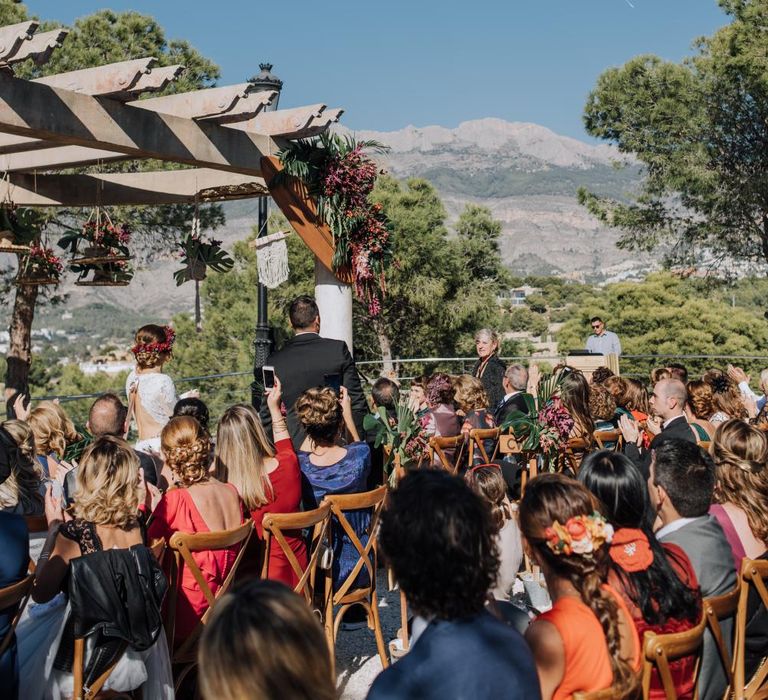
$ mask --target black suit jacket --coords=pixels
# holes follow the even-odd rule
[[[515,411],[519,411],[527,414],[528,409],[524,399],[525,392],[518,392],[511,396],[507,401],[503,401],[496,409],[494,413],[495,424],[499,426],[507,419],[509,415]]]
[[[685,416],[682,415],[672,420],[666,427],[663,427],[661,432],[653,438],[648,449],[639,449],[635,444],[627,444],[624,449],[624,453],[639,467],[644,477],[648,479],[650,472],[650,468],[651,454],[652,450],[671,438],[684,440],[691,442],[696,442],[696,437],[692,429]]]
[[[325,375],[336,374],[341,375],[341,383],[348,391],[351,401],[354,420],[361,438],[364,434],[362,424],[364,415],[369,411],[354,361],[344,341],[322,338],[316,333],[303,333],[288,340],[281,350],[271,353],[265,364],[273,366],[282,386],[282,398],[287,411],[287,425],[295,448],[298,449],[304,439],[305,435],[294,411],[295,402],[305,390],[323,385]],[[261,407],[261,418],[266,430],[271,433],[271,418],[265,400]]]

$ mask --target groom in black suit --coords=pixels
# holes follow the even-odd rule
[[[319,335],[321,321],[318,308],[313,297],[301,296],[293,300],[289,309],[290,322],[295,334],[281,349],[271,354],[265,364],[273,366],[282,386],[283,401],[287,411],[287,424],[294,446],[297,450],[306,436],[294,410],[295,402],[304,391],[311,388],[325,385],[329,376],[336,375],[340,382],[347,390],[351,400],[353,415],[359,434],[363,436],[362,419],[369,410],[352,356],[344,341],[324,338]],[[268,408],[265,401],[261,408],[261,418],[268,435],[271,428],[271,421]]]
[[[524,413],[528,413],[528,408],[524,399],[528,381],[528,371],[523,365],[515,364],[510,366],[506,369],[502,380],[502,384],[505,394],[499,405],[495,407],[494,416],[495,422],[497,426],[501,425],[513,412],[518,411]]]

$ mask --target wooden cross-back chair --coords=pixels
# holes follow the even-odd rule
[[[155,540],[151,543],[148,546],[153,555],[158,563],[162,566],[166,551],[167,547],[167,543],[165,539],[161,537]]]
[[[433,465],[436,455],[441,466],[452,475],[456,475],[462,463],[463,456],[467,441],[464,434],[451,437],[438,437],[434,436],[429,439],[430,455],[430,461]],[[453,449],[455,454],[452,461],[445,452],[446,449]]]
[[[0,590],[0,610],[5,610],[18,605],[17,611],[12,620],[8,631],[4,637],[0,640],[0,658],[3,655],[10,645],[14,635],[16,626],[22,614],[30,596],[34,581],[34,575],[30,573],[19,581]]]
[[[624,700],[626,695],[611,687],[602,690],[587,692],[575,692],[573,695],[573,700]]]
[[[125,692],[119,692],[109,691],[105,694],[100,692],[106,682],[127,649],[127,643],[123,643],[113,662],[102,674],[86,688],[84,684],[84,674],[86,638],[74,638],[74,656],[72,668],[73,674],[73,700],[95,700],[99,698],[109,698],[113,700],[118,700],[123,698],[130,699],[134,697],[133,691]]]
[[[696,654],[697,658],[695,673],[695,680],[698,684],[698,677],[701,664],[701,651],[704,633],[707,625],[706,616],[702,615],[700,622],[690,629],[682,632],[658,635],[646,630],[642,645],[642,659],[641,678],[642,696],[644,700],[648,700],[650,696],[650,688],[653,668],[657,669],[667,700],[677,700],[677,695],[669,664],[680,658]]]
[[[166,628],[169,649],[171,650],[171,662],[175,669],[175,689],[177,693],[186,676],[197,664],[197,649],[199,638],[215,606],[216,601],[227,592],[231,586],[253,530],[253,521],[248,519],[245,523],[231,530],[199,533],[174,532],[169,541],[169,547],[173,553],[169,589]],[[179,589],[184,567],[188,568],[204,596],[209,606],[190,635],[175,645],[175,620]],[[228,574],[214,595],[193,556],[195,552],[227,549],[240,544],[238,553]]]
[[[331,507],[330,503],[322,503],[317,509],[293,513],[269,513],[265,515],[262,523],[265,543],[265,548],[262,578],[267,578],[271,548],[278,545],[285,556],[298,580],[293,590],[304,598],[308,604],[322,616],[326,613],[324,603],[317,603],[315,593],[318,568],[330,569],[332,553],[330,538],[330,517]],[[306,567],[302,567],[285,537],[286,531],[299,531],[311,528],[311,535],[308,545],[308,559]],[[323,595],[329,596],[330,592],[326,590]]]
[[[701,440],[697,443],[699,447],[701,447],[705,452],[709,453],[711,445],[711,441],[707,440]]]
[[[353,568],[344,581],[340,581],[338,589],[327,597],[327,606],[324,618],[326,634],[331,651],[331,658],[335,657],[335,644],[340,624],[346,611],[352,606],[358,604],[364,608],[368,616],[368,626],[373,630],[383,669],[389,666],[379,615],[376,580],[378,569],[377,536],[380,516],[388,488],[383,486],[368,492],[362,493],[326,496],[323,502],[330,504],[332,516],[336,518],[342,532],[348,537],[358,554],[358,559]],[[363,543],[348,520],[347,513],[362,510],[371,510],[370,523],[366,529],[367,543]],[[362,586],[356,585],[357,578],[363,570],[367,571],[369,580],[367,585]],[[329,571],[325,581],[328,587],[333,587]],[[334,608],[338,606],[338,610],[334,615]]]
[[[765,584],[768,579],[768,561],[744,559],[741,566],[739,583],[740,589],[740,595],[736,615],[735,628],[733,685],[729,690],[735,700],[750,700],[760,698],[768,698],[768,649],[758,668],[751,678],[746,678],[745,673],[746,634],[747,620],[750,592],[754,590],[758,595],[761,605],[768,609],[768,589]]]
[[[734,687],[733,657],[729,648],[734,637],[733,632],[724,634],[721,623],[726,620],[735,618],[740,597],[740,587],[737,583],[736,589],[728,593],[708,598],[703,601],[703,614],[708,627],[716,645],[729,687]]]
[[[538,454],[534,451],[523,450],[519,441],[511,430],[509,433],[503,433],[499,435],[498,448],[499,453],[506,455],[514,454],[519,455],[521,472],[521,486],[520,495],[523,496],[528,480],[536,477],[538,473]]]
[[[583,459],[593,446],[593,443],[589,440],[577,437],[573,437],[568,440],[562,459],[560,472],[569,469],[572,471],[574,476],[577,476]]]
[[[499,451],[499,437],[502,431],[498,428],[488,428],[484,429],[471,429],[469,432],[469,444],[467,450],[467,468],[473,466],[473,462],[475,450],[479,451],[482,463],[488,463],[492,461],[496,458]],[[484,442],[488,440],[494,440],[494,448],[489,456]]]
[[[615,452],[621,452],[623,445],[623,434],[618,430],[597,430],[593,432],[594,443],[596,448],[601,450],[604,449],[609,449]],[[606,444],[611,446],[606,448]]]

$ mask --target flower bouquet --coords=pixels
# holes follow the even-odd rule
[[[379,407],[376,413],[365,415],[363,424],[365,431],[375,431],[375,438],[374,447],[385,446],[387,454],[384,466],[384,471],[390,486],[395,487],[397,479],[397,471],[394,467],[397,461],[403,467],[410,465],[418,466],[421,462],[428,458],[429,452],[428,441],[420,421],[406,401],[402,401],[397,405],[395,417],[389,417],[384,407]]]
[[[518,439],[522,451],[539,453],[545,466],[551,470],[555,468],[561,456],[565,452],[574,422],[558,395],[563,373],[553,375],[544,375],[540,381],[536,400],[529,394],[523,395],[528,412],[514,411],[500,427],[504,430],[511,428]]]
[[[207,238],[195,232],[191,232],[186,234],[180,242],[181,262],[184,267],[174,273],[174,278],[178,287],[188,281],[203,281],[206,277],[208,267],[217,272],[226,272],[232,269],[234,265],[234,261],[230,256],[221,246],[221,241]]]
[[[19,270],[16,280],[17,285],[54,285],[59,283],[63,268],[60,258],[56,256],[51,248],[42,246],[38,243],[33,243],[30,247],[28,253],[19,254],[20,259]]]
[[[390,225],[380,205],[369,201],[369,197],[375,185],[379,172],[375,163],[364,151],[369,150],[383,152],[387,148],[375,141],[358,141],[348,136],[325,133],[314,139],[308,139],[292,142],[278,154],[284,169],[278,174],[278,178],[296,177],[305,184],[309,194],[317,204],[318,215],[331,229],[334,239],[333,270],[337,273],[351,275],[357,296],[367,305],[370,314],[374,316],[379,313],[385,289],[385,270],[392,257]]]

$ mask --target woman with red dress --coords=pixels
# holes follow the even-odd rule
[[[217,477],[236,488],[252,518],[259,538],[263,538],[262,521],[266,513],[293,513],[300,510],[301,496],[301,475],[298,459],[292,445],[285,418],[281,412],[281,384],[276,376],[274,388],[268,391],[266,398],[271,417],[274,446],[268,440],[258,414],[250,405],[239,404],[231,407],[224,412],[218,425],[215,462]],[[267,578],[280,581],[291,587],[298,583],[298,577],[280,546],[273,546],[270,551]],[[303,570],[307,566],[306,543],[300,531],[286,534],[286,540]]]
[[[579,480],[601,501],[603,513],[615,530],[609,551],[611,565],[608,582],[620,595],[629,610],[641,640],[645,631],[666,634],[685,631],[695,626],[701,618],[701,593],[692,565],[684,551],[673,543],[660,543],[647,524],[648,502],[646,483],[637,467],[625,455],[605,450],[594,453],[584,459],[579,474]],[[669,664],[678,699],[693,698],[696,659],[694,655],[681,658]],[[651,681],[650,698],[661,700],[666,697],[658,673],[654,671]]]
[[[163,457],[172,474],[174,486],[164,493],[153,512],[148,532],[148,542],[161,537],[168,541],[175,532],[206,533],[235,529],[244,522],[241,500],[234,485],[222,483],[209,474],[211,444],[210,437],[194,417],[180,416],[171,419],[161,431],[161,446]],[[175,624],[175,639],[180,642],[193,631],[209,606],[189,567],[184,567],[179,584]],[[240,544],[226,549],[195,552],[191,554],[214,595],[228,575],[236,559]]]

